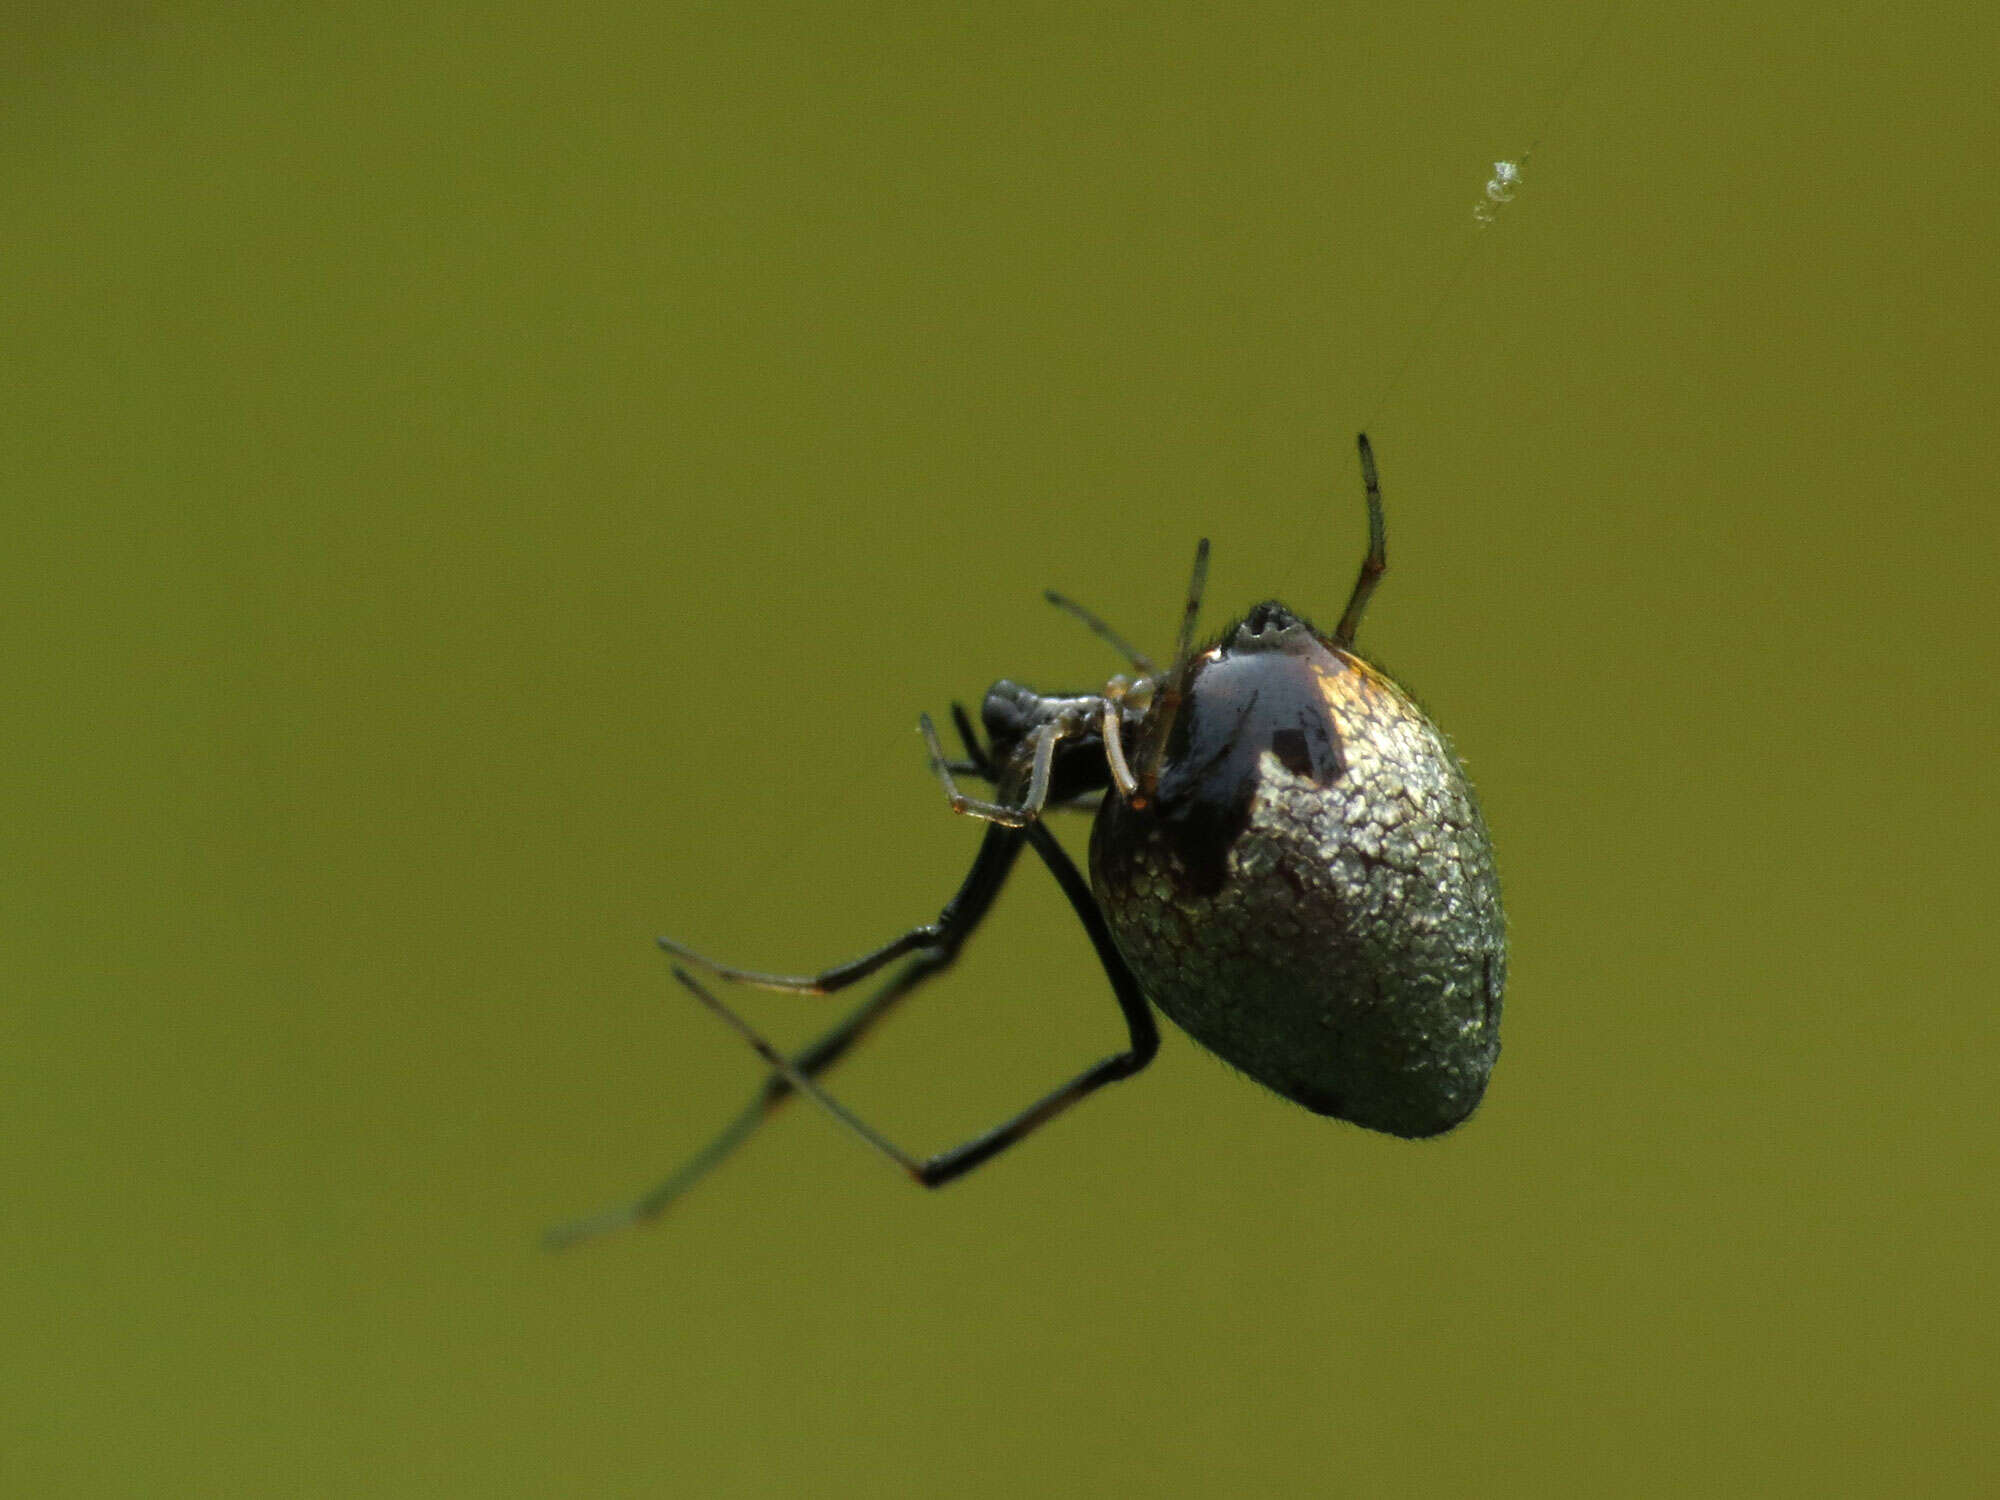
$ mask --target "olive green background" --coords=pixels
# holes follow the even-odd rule
[[[1964,1494],[1994,1482],[1995,950],[1995,24],[1979,7],[1791,6],[1589,14],[1567,6],[358,6],[303,18],[167,1],[18,10],[0,92],[5,808],[0,808],[2,1489],[52,1495]],[[1515,938],[1504,1056],[1482,1113],[1434,1144],[1378,1138],[1280,1104],[1170,1032],[1160,1062],[944,1194],[919,1194],[823,1120],[790,1110],[663,1226],[553,1257],[538,1230],[639,1189],[703,1139],[759,1079],[756,1060],[669,983],[655,931],[771,967],[843,958],[936,910],[976,843],[923,770],[914,719],[1007,673],[1050,688],[1094,687],[1113,657],[1036,596],[1053,584],[1164,650],[1196,536],[1215,538],[1210,621],[1272,593],[1331,620],[1363,544],[1351,434],[1367,423],[1384,467],[1392,565],[1361,642],[1422,695],[1465,753],[1494,824]],[[913,1149],[961,1140],[1112,1047],[1122,1032],[1082,934],[1046,878],[1027,866],[962,965],[837,1075],[842,1094]],[[1538,143],[1517,201],[1483,234],[1471,218],[1492,161]],[[808,1036],[831,1003],[742,993],[780,1038]]]

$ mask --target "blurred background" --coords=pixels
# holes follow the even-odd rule
[[[99,4],[22,6],[0,51],[0,454],[6,758],[0,858],[0,1330],[11,1371],[0,1448],[11,1494],[406,1495],[1969,1493],[1994,1480],[1995,848],[1995,20],[1972,6],[1568,7],[504,5]],[[1117,662],[1037,594],[1054,585],[1164,652],[1196,537],[1214,537],[1210,623],[1267,595],[1337,616],[1365,536],[1351,436],[1368,425],[1383,466],[1393,565],[1361,637],[1457,738],[1494,826],[1515,940],[1503,1059],[1480,1115],[1432,1144],[1374,1136],[1283,1105],[1170,1031],[1161,1060],[946,1193],[921,1195],[823,1119],[792,1109],[659,1226],[550,1256],[543,1228],[637,1192],[703,1141],[759,1081],[756,1059],[671,984],[654,933],[774,969],[843,959],[936,912],[978,841],[925,772],[914,722],[1006,674],[1050,689],[1095,687]],[[836,1076],[843,1097],[913,1150],[958,1142],[1119,1043],[1108,987],[1052,883],[1028,865],[963,963]],[[777,1037],[812,1035],[834,1002],[737,992]],[[1472,216],[1493,163],[1535,147],[1516,201],[1482,232]]]

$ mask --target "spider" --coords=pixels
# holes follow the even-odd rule
[[[935,1188],[967,1174],[1106,1085],[1140,1072],[1158,1052],[1155,1006],[1201,1044],[1272,1090],[1316,1112],[1400,1137],[1429,1137],[1455,1128],[1478,1106],[1496,1058],[1506,969],[1505,926],[1488,831],[1466,776],[1442,733],[1389,676],[1354,652],[1355,634],[1387,562],[1381,491],[1367,435],[1358,437],[1370,543],[1339,622],[1329,636],[1280,602],[1261,602],[1201,650],[1194,644],[1210,544],[1199,542],[1171,663],[1164,671],[1087,609],[1052,590],[1047,596],[1125,656],[1134,675],[1113,675],[1098,693],[1044,694],[1002,678],[980,706],[984,741],[960,704],[951,713],[964,756],[948,760],[928,714],[919,720],[930,761],[953,810],[987,824],[971,869],[939,915],[860,957],[809,976],[786,976],[731,966],[663,937],[676,980],[755,1048],[771,1072],[746,1108],[705,1148],[636,1203],[550,1231],[552,1246],[657,1217],[794,1093],[808,1096],[922,1186]],[[939,1154],[920,1158],[892,1143],[817,1082],[902,999],[949,968],[986,916],[1025,849],[1045,864],[1087,932],[1127,1028],[1127,1044],[988,1131]],[[848,989],[902,959],[902,966],[831,1030],[788,1058],[700,982],[691,969],[765,989],[822,996]],[[1087,880],[1042,821],[1047,809],[1096,798]],[[961,791],[961,776],[988,783],[988,798]]]

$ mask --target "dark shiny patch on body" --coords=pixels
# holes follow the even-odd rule
[[[1213,897],[1226,880],[1229,854],[1247,827],[1262,775],[1260,757],[1269,749],[1288,770],[1329,787],[1345,770],[1338,734],[1321,683],[1322,670],[1339,670],[1339,659],[1309,634],[1299,630],[1277,649],[1238,650],[1193,661],[1171,737],[1153,810],[1188,875],[1193,893]]]
[[[1301,729],[1294,727],[1275,730],[1271,737],[1270,748],[1278,760],[1293,774],[1303,776],[1311,774],[1312,762],[1305,733]]]

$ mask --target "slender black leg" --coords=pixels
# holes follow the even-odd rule
[[[603,1212],[551,1228],[543,1237],[544,1248],[559,1250],[612,1231],[645,1224],[657,1218],[746,1142],[761,1124],[797,1094],[785,1075],[773,1072],[739,1114],[703,1148],[641,1197]],[[874,1028],[898,1002],[953,963],[956,953],[926,953],[911,959],[864,1003],[793,1056],[793,1066],[808,1076],[815,1076],[832,1065]]]
[[[870,975],[901,956],[918,951],[955,952],[987,912],[1019,854],[1023,830],[992,825],[964,882],[934,922],[923,924],[862,957],[809,976],[787,976],[743,969],[719,963],[672,939],[661,937],[656,942],[668,953],[698,965],[726,979],[778,991],[824,995],[833,993]]]
[[[1194,635],[1204,590],[1210,551],[1209,539],[1203,538],[1198,541],[1192,574],[1186,595],[1172,669],[1162,683],[1147,717],[1148,734],[1144,768],[1137,777],[1137,791],[1126,798],[1136,807],[1144,806],[1154,798],[1174,723],[1179,712]]]
[[[1044,597],[1046,601],[1078,618],[1084,625],[1124,655],[1134,668],[1147,677],[1157,676],[1158,668],[1146,655],[1130,644],[1097,615],[1068,597],[1053,590],[1044,590]]]
[[[1096,1064],[999,1126],[959,1146],[927,1159],[916,1159],[890,1142],[815,1083],[809,1072],[787,1058],[683,969],[675,967],[675,977],[709,1008],[728,1022],[793,1089],[808,1095],[870,1145],[895,1162],[918,1184],[933,1189],[973,1170],[1103,1086],[1141,1071],[1158,1051],[1158,1033],[1144,994],[1116,947],[1086,882],[1056,840],[1038,823],[1024,830],[1027,838],[1050,869],[1084,925],[1109,978],[1128,1029],[1128,1048]]]
[[[1385,522],[1377,468],[1368,437],[1364,433],[1357,435],[1357,448],[1362,471],[1369,526],[1369,547],[1333,638],[1336,645],[1347,648],[1352,646],[1368,602],[1386,568]]]
[[[951,706],[951,712],[956,730],[966,751],[967,760],[950,764],[953,772],[960,772],[961,768],[990,782],[997,782],[998,774],[986,749],[981,746],[968,714],[961,703],[954,701]]]
[[[925,948],[861,1005],[772,1074],[748,1104],[710,1143],[648,1192],[631,1203],[551,1229],[543,1238],[548,1249],[561,1249],[600,1234],[652,1220],[736,1150],[768,1116],[795,1094],[794,1076],[812,1077],[835,1063],[901,1000],[954,963],[961,947],[988,912],[1019,856],[1023,841],[1020,831],[994,826],[988,829],[972,868],[935,923],[920,928],[862,960],[827,971],[816,980],[782,980],[776,987],[827,993],[850,984],[904,952]],[[690,956],[729,977],[768,982],[777,979],[714,965],[663,939],[667,951]]]

